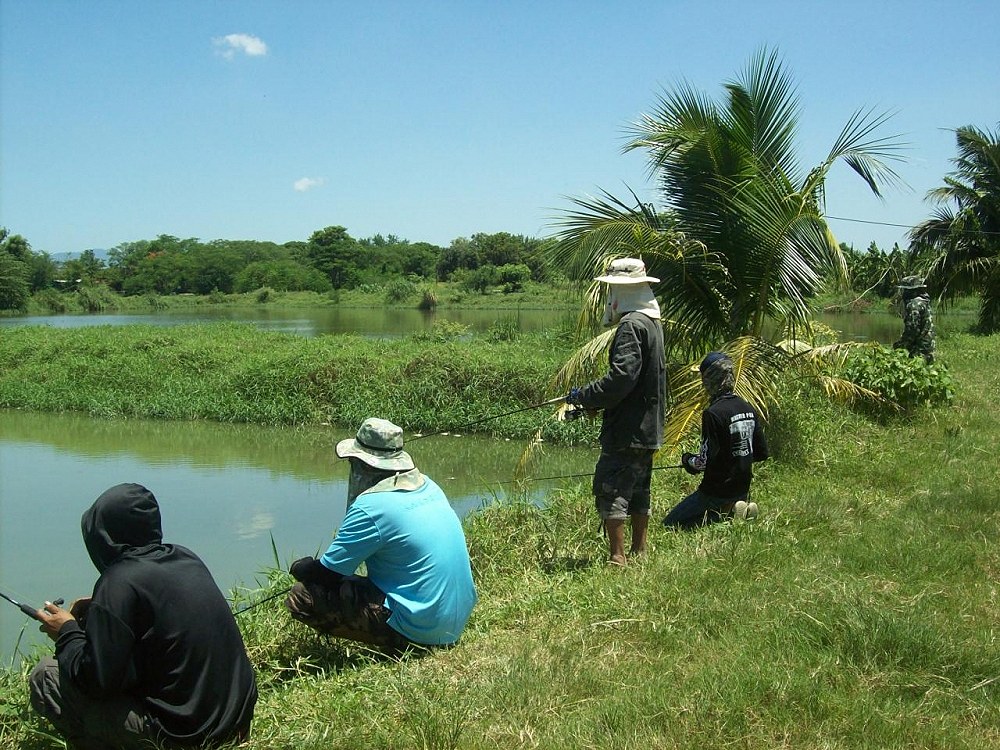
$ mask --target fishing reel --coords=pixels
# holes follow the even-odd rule
[[[563,419],[566,421],[574,421],[581,418],[590,416],[593,413],[581,406],[573,405],[568,405],[563,414]]]

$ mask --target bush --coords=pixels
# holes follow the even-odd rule
[[[263,287],[256,291],[255,299],[259,303],[264,304],[273,299],[275,295],[275,290],[269,287]]]
[[[531,271],[529,267],[523,264],[507,264],[497,268],[497,276],[505,294],[516,292],[523,290],[524,286],[531,278]]]
[[[416,288],[414,284],[402,278],[397,278],[390,281],[386,287],[385,294],[385,300],[389,303],[399,303],[404,301],[416,292]]]
[[[69,308],[67,300],[64,294],[52,288],[48,288],[39,291],[33,296],[36,303],[50,312],[59,314],[66,313]]]
[[[482,266],[464,275],[461,284],[464,289],[481,294],[486,294],[492,286],[496,286],[499,282],[499,274],[497,268],[493,266]]]
[[[77,291],[77,300],[81,309],[87,312],[94,313],[117,308],[117,297],[104,287],[83,287]]]
[[[419,341],[425,341],[441,343],[458,339],[466,335],[469,330],[468,326],[456,322],[445,320],[441,320],[433,323],[429,331],[414,333],[412,339]]]
[[[518,321],[516,316],[511,315],[500,319],[493,323],[486,333],[487,339],[493,342],[510,341],[514,341],[520,333]]]
[[[433,289],[427,287],[422,290],[422,298],[418,305],[418,309],[423,310],[432,310],[436,308],[438,304],[438,299]]]
[[[923,405],[936,406],[949,403],[954,396],[952,379],[946,367],[941,363],[927,364],[922,358],[909,356],[905,350],[877,347],[853,354],[846,362],[844,376],[853,382],[878,394],[889,403],[875,408],[876,412],[883,412],[894,405],[907,411]]]

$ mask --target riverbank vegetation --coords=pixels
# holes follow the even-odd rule
[[[586,481],[553,492],[544,509],[515,503],[491,507],[471,516],[466,527],[480,599],[460,646],[423,657],[385,660],[340,641],[322,639],[289,619],[277,598],[238,617],[259,676],[261,695],[249,750],[360,748],[749,748],[994,748],[1000,740],[1000,644],[995,637],[997,591],[1000,466],[994,457],[1000,426],[1000,336],[980,337],[958,332],[942,337],[939,351],[954,377],[956,396],[948,407],[915,409],[902,418],[878,419],[808,395],[791,403],[808,429],[799,433],[798,449],[759,466],[754,492],[763,514],[754,524],[725,524],[688,534],[653,528],[651,552],[622,569],[606,568]],[[26,667],[0,672],[0,746],[44,750],[59,746],[26,704]],[[682,472],[654,473],[654,512],[659,519],[697,481]],[[291,583],[285,572],[263,571],[260,591],[236,591],[235,607],[258,601]],[[263,349],[282,348],[265,336]]]

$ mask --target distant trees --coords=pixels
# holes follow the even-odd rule
[[[6,228],[0,228],[0,310],[20,310],[25,308],[30,294],[30,269],[28,261],[31,253],[30,247],[25,239],[19,235],[11,236]]]
[[[414,242],[389,234],[355,240],[343,226],[331,225],[315,232],[306,240],[280,244],[251,240],[213,240],[209,242],[163,234],[154,239],[125,242],[107,251],[106,261],[91,249],[58,264],[46,253],[35,253],[24,238],[0,229],[0,309],[23,309],[32,293],[45,289],[66,291],[103,285],[124,295],[243,293],[265,288],[281,291],[311,291],[320,293],[368,285],[385,286],[395,279],[407,282],[409,290],[414,283],[441,280],[460,282],[468,289],[483,293],[496,289],[506,292],[521,290],[530,280],[541,281],[552,276],[542,251],[545,241],[507,233],[479,234],[454,240],[447,249],[427,242]]]

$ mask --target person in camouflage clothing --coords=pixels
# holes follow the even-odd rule
[[[904,327],[901,338],[893,345],[897,349],[906,349],[911,357],[921,356],[929,364],[934,361],[935,345],[933,326],[933,316],[930,304],[930,298],[926,286],[919,276],[906,276],[898,285],[903,302],[903,317]]]

